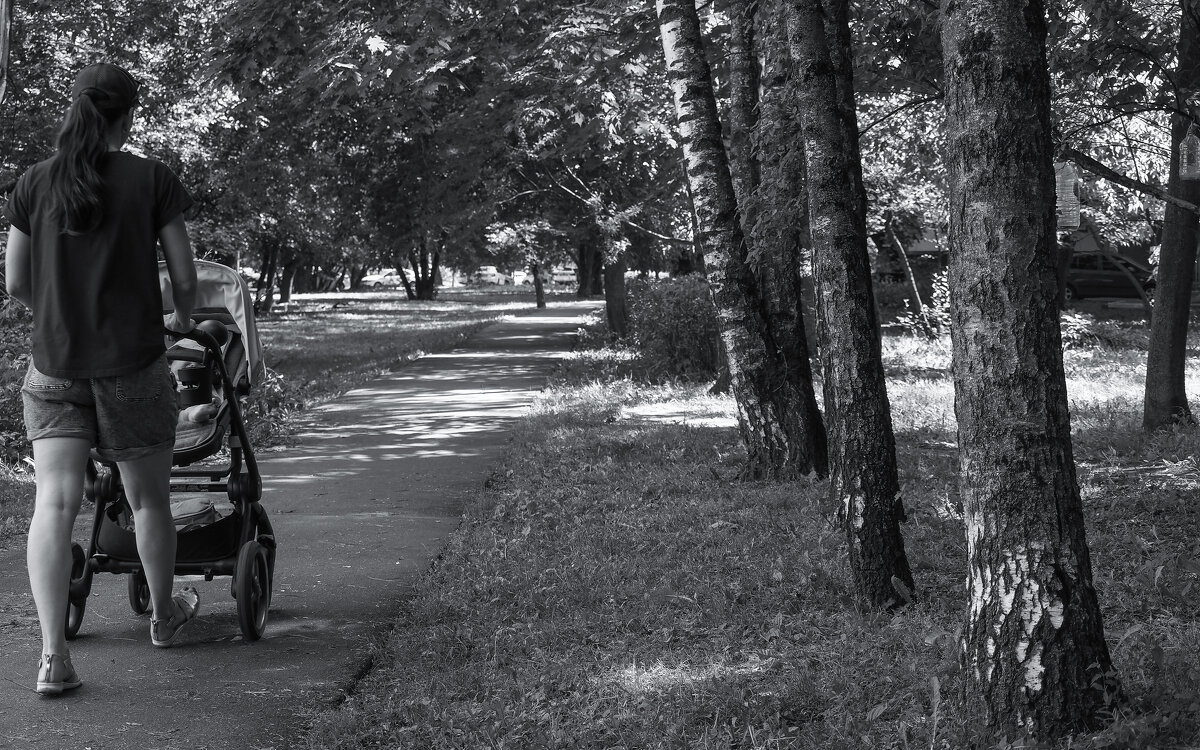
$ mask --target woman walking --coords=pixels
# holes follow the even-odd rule
[[[86,66],[76,77],[53,157],[30,168],[18,181],[4,212],[10,223],[6,263],[8,293],[33,311],[32,359],[22,390],[27,435],[32,443],[36,475],[35,509],[28,533],[27,567],[44,641],[35,690],[53,696],[83,684],[71,662],[64,631],[71,566],[71,531],[81,504],[86,463],[93,447],[102,458],[116,462],[134,515],[138,550],[152,599],[151,639],[154,646],[167,646],[198,611],[198,593],[189,587],[171,595],[177,539],[168,501],[172,453],[178,409],[173,379],[166,363],[157,246],[161,243],[172,284],[174,312],[166,318],[165,327],[181,333],[191,329],[197,279],[183,213],[193,202],[175,175],[164,164],[121,151],[130,133],[140,87],[129,73],[109,63]]]

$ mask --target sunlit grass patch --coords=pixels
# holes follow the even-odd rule
[[[914,649],[930,655],[950,690],[954,676],[942,668],[948,634],[931,635],[899,620],[856,610],[848,590],[841,534],[819,510],[826,490],[822,484],[728,482],[742,458],[734,428],[645,418],[638,405],[673,403],[668,388],[621,382],[552,393],[517,436],[511,460],[498,472],[415,599],[407,606],[389,647],[388,667],[361,690],[370,696],[317,723],[310,746],[351,747],[374,742],[400,747],[731,747],[850,747],[839,736],[877,737],[898,715],[925,711],[930,673],[904,661]],[[903,616],[925,620],[945,605],[957,606],[957,583]],[[921,530],[941,528],[945,521],[922,513]],[[882,679],[863,670],[864,664],[887,665]],[[941,548],[923,564],[935,566],[949,553]]]
[[[463,524],[403,611],[375,670],[342,707],[315,720],[309,747],[718,748],[926,748],[952,750],[974,746],[979,720],[962,707],[958,647],[965,604],[966,558],[947,353],[940,344],[909,341],[891,347],[890,383],[907,523],[903,527],[918,600],[894,615],[861,611],[851,597],[843,535],[829,515],[825,482],[735,482],[742,455],[732,400],[708,395],[703,384],[642,384],[623,352],[580,352],[565,365],[562,384],[546,393],[514,437],[509,455],[467,512]],[[1200,549],[1193,540],[1200,506],[1191,501],[1200,485],[1197,431],[1183,428],[1146,437],[1140,430],[1140,394],[1126,392],[1140,378],[1135,357],[1076,349],[1068,365],[1081,484],[1096,580],[1115,662],[1129,697],[1105,732],[1073,739],[1073,748],[1192,748],[1200,730],[1200,651],[1195,624]]]

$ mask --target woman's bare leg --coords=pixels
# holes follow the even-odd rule
[[[70,549],[72,529],[82,503],[84,474],[91,445],[89,440],[74,438],[45,438],[32,441],[36,476],[36,493],[35,508],[28,532],[27,565],[31,588],[40,621],[44,654],[69,655],[64,631],[72,560]]]
[[[171,618],[174,613],[172,593],[177,542],[176,531],[170,508],[170,473],[172,462],[172,451],[168,450],[139,459],[118,463],[127,498],[133,511],[138,552],[149,587],[153,619]]]

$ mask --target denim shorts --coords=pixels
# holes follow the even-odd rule
[[[88,439],[101,458],[113,461],[128,461],[146,457],[173,448],[178,416],[178,399],[174,380],[164,354],[143,370],[120,376],[89,379],[69,379],[44,375],[30,363],[22,388],[25,424],[29,441],[58,436]]]

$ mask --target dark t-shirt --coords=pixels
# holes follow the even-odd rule
[[[162,163],[123,152],[108,152],[98,167],[105,186],[101,193],[103,219],[96,230],[79,236],[63,233],[51,218],[49,160],[36,164],[19,179],[4,212],[13,226],[30,236],[33,314],[33,357],[35,368],[47,375],[66,378],[98,378],[132,373],[147,366],[164,352],[162,301],[158,276],[157,247],[159,230],[193,204],[177,177]]]

